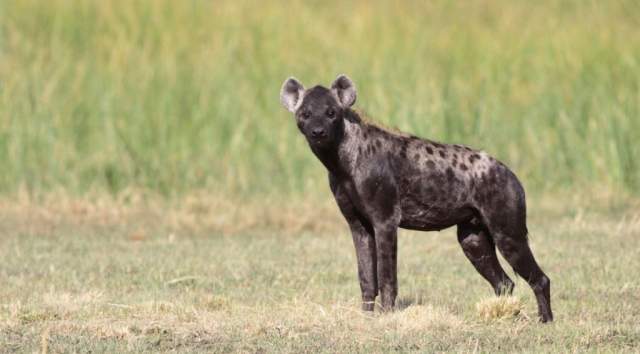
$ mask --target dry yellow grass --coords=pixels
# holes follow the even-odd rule
[[[7,219],[0,227],[18,231],[33,233],[49,232],[57,227],[73,225],[75,227],[103,228],[128,226],[131,240],[143,240],[149,232],[159,228],[172,230],[177,233],[196,233],[204,231],[229,235],[249,232],[257,230],[268,230],[291,233],[310,232],[322,232],[343,230],[346,226],[334,202],[328,194],[326,198],[296,199],[288,200],[281,197],[248,198],[230,197],[222,193],[215,193],[208,191],[194,192],[176,199],[170,200],[154,194],[137,191],[125,191],[114,197],[103,193],[89,194],[82,197],[72,197],[63,193],[50,193],[36,198],[24,193],[11,197],[0,198],[0,218]]]
[[[210,190],[195,191],[179,197],[168,199],[150,191],[127,189],[114,196],[98,192],[86,194],[80,197],[63,192],[34,195],[22,190],[12,195],[0,198],[0,229],[31,233],[49,233],[53,230],[66,226],[90,228],[103,228],[123,227],[128,230],[131,240],[143,240],[156,229],[171,230],[175,235],[207,232],[228,235],[239,234],[256,231],[272,231],[289,234],[299,234],[305,232],[325,233],[346,231],[347,227],[327,187],[326,193],[321,196],[316,195],[305,198],[291,198],[287,196],[234,197],[224,193]],[[623,193],[615,195],[610,191],[593,191],[586,190],[582,193],[569,192],[529,196],[528,215],[531,221],[551,216],[564,217],[562,222],[574,226],[598,227],[604,232],[612,229],[619,233],[640,228],[640,201]],[[613,220],[607,217],[601,222],[594,222],[593,217],[597,218],[613,210],[618,216]]]
[[[476,304],[476,309],[480,318],[485,321],[508,320],[517,319],[515,318],[524,317],[528,318],[530,317],[523,312],[524,306],[520,298],[512,296],[502,296],[500,297],[493,297],[482,300]]]

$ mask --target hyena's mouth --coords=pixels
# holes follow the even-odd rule
[[[314,148],[315,149],[326,149],[331,148],[332,144],[332,142],[327,138],[323,138],[325,139],[310,141],[309,143],[310,147]]]
[[[323,135],[325,136],[313,137],[309,137],[308,140],[312,145],[324,145],[330,143],[330,140],[328,135]]]

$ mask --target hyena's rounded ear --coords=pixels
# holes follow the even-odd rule
[[[356,89],[355,85],[351,79],[344,74],[338,76],[331,86],[331,90],[337,98],[342,107],[346,108],[351,107],[355,103],[356,99]]]
[[[304,87],[298,80],[293,77],[290,77],[286,80],[285,80],[281,88],[280,95],[280,100],[283,106],[288,110],[293,113],[297,110],[302,102],[304,91]]]

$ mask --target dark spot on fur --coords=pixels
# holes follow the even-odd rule
[[[480,156],[476,154],[473,154],[468,157],[470,163],[473,164],[475,160],[480,159]]]
[[[426,150],[428,154],[433,154],[434,151],[433,150],[430,146],[426,146]]]
[[[420,159],[420,155],[417,153],[415,153],[414,156],[414,160],[419,160]]]
[[[426,163],[427,168],[433,169],[434,167],[435,169],[435,163],[431,160],[427,160]]]
[[[406,159],[407,155],[407,149],[406,145],[403,145],[400,150],[400,155],[401,157]]]
[[[465,165],[467,164],[461,163],[460,164],[460,169],[464,171],[465,171],[469,168]]]
[[[444,148],[444,145],[436,142],[432,142],[432,145],[436,147],[437,148]]]
[[[375,142],[377,148],[381,148],[381,144],[382,145],[380,140],[378,138]]]
[[[442,150],[441,151],[440,149],[439,154],[441,158],[445,158],[446,156],[445,152]]]
[[[454,182],[456,178],[453,170],[450,166],[446,171],[446,175],[448,182],[452,183],[453,182]]]

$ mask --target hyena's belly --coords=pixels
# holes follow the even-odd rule
[[[437,202],[429,203],[419,203],[413,200],[405,200],[401,205],[402,212],[401,217],[400,227],[407,229],[426,231],[432,231],[441,230],[460,223],[471,220],[474,216],[474,212],[472,208],[461,205],[456,205],[438,204]]]

